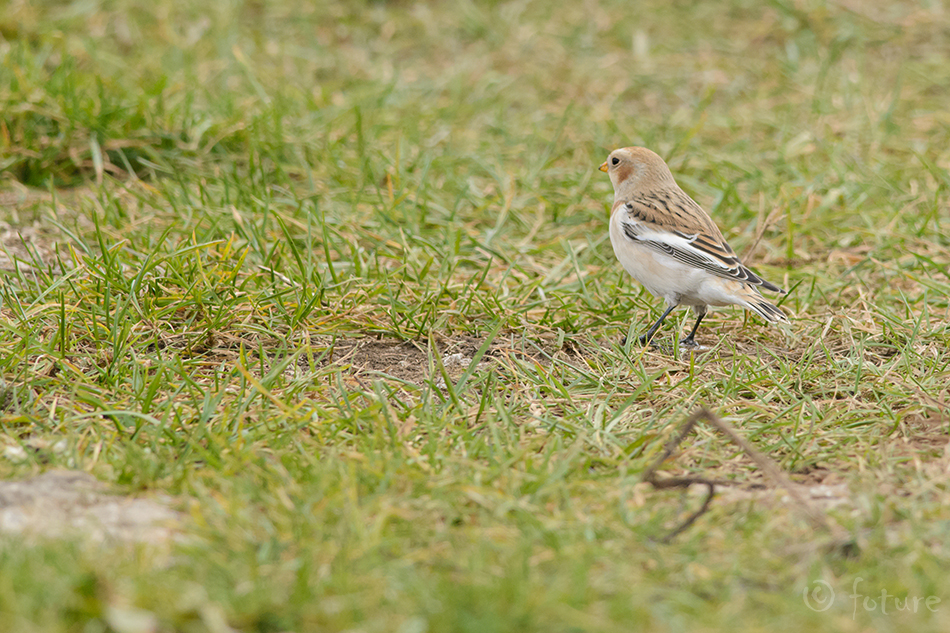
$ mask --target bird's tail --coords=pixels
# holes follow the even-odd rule
[[[744,307],[756,313],[770,323],[787,323],[788,319],[782,310],[768,302],[756,289],[746,286],[747,290],[742,297]]]

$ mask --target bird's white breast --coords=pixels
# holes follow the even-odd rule
[[[669,304],[700,305],[725,305],[733,301],[724,302],[717,283],[710,283],[716,278],[708,272],[681,262],[638,243],[625,235],[622,223],[637,224],[637,220],[629,215],[621,205],[612,213],[609,229],[610,238],[615,255],[625,270],[655,296],[664,298]]]

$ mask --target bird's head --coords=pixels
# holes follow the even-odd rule
[[[639,191],[650,190],[676,184],[668,167],[661,157],[652,151],[642,147],[626,147],[612,151],[605,162],[600,166],[600,170],[608,173],[614,188],[615,195],[625,195]]]

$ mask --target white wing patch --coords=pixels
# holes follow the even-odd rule
[[[657,231],[639,222],[621,221],[623,232],[628,239],[672,258],[680,262],[706,271],[719,277],[755,285],[762,285],[772,290],[773,285],[764,281],[744,266],[735,258],[726,261],[698,247],[694,243],[698,236],[677,232]]]

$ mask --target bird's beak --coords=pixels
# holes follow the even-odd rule
[[[609,162],[605,161],[600,165],[599,170],[603,172],[607,172],[608,170],[608,163]]]

